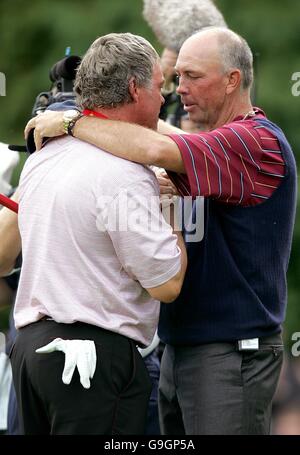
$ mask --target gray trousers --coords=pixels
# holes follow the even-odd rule
[[[260,340],[259,351],[238,351],[236,343],[216,343],[196,346],[182,347],[166,346],[162,359],[159,389],[159,415],[162,434],[169,435],[215,435],[232,434],[236,435],[249,434],[269,434],[270,430],[272,400],[278,383],[283,357],[283,349],[282,340],[280,334]]]

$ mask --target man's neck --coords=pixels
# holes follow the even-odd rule
[[[245,117],[249,113],[253,111],[253,107],[248,93],[247,96],[241,97],[237,100],[232,100],[232,102],[227,106],[221,112],[218,118],[214,124],[208,126],[208,130],[212,130],[216,128],[220,127],[231,122],[236,118],[240,116]]]
[[[127,122],[133,122],[133,114],[131,106],[131,104],[127,104],[113,108],[96,108],[94,109],[95,111],[103,114],[112,120],[115,120]]]

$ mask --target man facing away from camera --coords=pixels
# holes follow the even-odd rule
[[[159,203],[159,187],[154,174],[148,167],[115,157],[75,138],[65,137],[48,143],[43,153],[32,155],[27,161],[22,173],[19,188],[19,225],[22,242],[23,263],[14,314],[18,335],[11,356],[14,380],[20,412],[25,434],[143,434],[151,384],[146,368],[137,348],[149,345],[156,330],[160,306],[159,301],[170,302],[179,295],[186,268],[186,252],[181,234],[174,231],[162,216]],[[137,123],[155,131],[157,127],[158,116],[163,100],[161,93],[163,78],[157,53],[145,39],[128,33],[101,36],[91,46],[84,57],[77,73],[75,84],[78,104],[82,107],[84,115]],[[65,116],[65,128],[71,128],[73,116]]]
[[[269,120],[261,109],[251,106],[250,91],[253,79],[253,57],[247,42],[232,31],[214,27],[202,30],[186,40],[181,48],[176,64],[176,71],[179,78],[178,92],[191,120],[202,123],[204,131],[197,134],[173,134],[167,125],[159,124],[159,133],[124,123],[87,118],[79,119],[73,130],[75,136],[101,147],[118,156],[142,163],[165,167],[182,195],[205,196],[203,240],[187,243],[189,265],[180,297],[171,306],[162,306],[158,334],[166,346],[162,359],[160,385],[160,416],[164,434],[267,434],[270,430],[272,401],[281,369],[283,352],[281,326],[284,321],[287,301],[286,276],[292,240],[297,193],[295,160],[290,146],[281,129]],[[36,141],[39,149],[43,137],[63,134],[61,112],[30,120],[27,130],[35,126]]]

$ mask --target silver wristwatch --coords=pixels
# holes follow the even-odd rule
[[[65,133],[65,134],[73,136],[73,129],[77,120],[82,117],[82,113],[77,110],[74,109],[70,110],[66,110],[63,115],[63,129]]]

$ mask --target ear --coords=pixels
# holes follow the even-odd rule
[[[241,83],[241,77],[242,79],[241,72],[239,69],[235,69],[231,71],[230,72],[228,76],[228,82],[226,88],[226,94],[230,94],[240,87]]]
[[[139,90],[137,86],[136,81],[134,77],[132,77],[129,81],[128,90],[131,96],[133,102],[137,102],[139,97]]]

